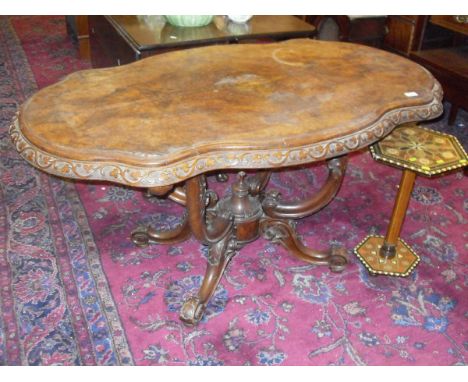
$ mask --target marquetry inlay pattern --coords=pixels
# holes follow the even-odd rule
[[[424,175],[430,176],[466,166],[468,163],[468,156],[456,137],[419,126],[411,124],[396,129],[388,136],[371,147],[372,156],[376,159],[403,168],[411,170]]]
[[[384,236],[368,235],[354,250],[354,252],[370,273],[375,275],[379,274],[383,275],[405,277],[409,275],[418,264],[420,260],[420,258],[404,240],[399,239],[396,246],[396,254],[394,258],[390,259],[386,259],[379,255],[379,252],[384,242]]]

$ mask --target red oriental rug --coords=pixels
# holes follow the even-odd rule
[[[402,236],[422,258],[421,263],[409,278],[370,277],[352,253],[348,268],[341,274],[332,274],[327,268],[308,265],[290,256],[281,248],[261,239],[243,249],[232,260],[200,326],[187,329],[178,319],[178,311],[184,298],[196,292],[205,269],[206,249],[193,239],[179,245],[136,248],[129,239],[129,234],[137,226],[151,224],[161,228],[177,226],[183,211],[171,201],[145,198],[142,191],[108,184],[75,183],[49,176],[34,169],[18,156],[9,141],[7,128],[19,104],[40,88],[55,82],[68,73],[89,67],[89,63],[77,59],[77,49],[66,34],[64,17],[0,17],[0,365],[446,365],[466,365],[468,357],[468,271],[468,183],[462,172],[435,179],[417,178]],[[368,233],[385,233],[400,177],[399,170],[374,162],[366,150],[351,156],[346,178],[337,198],[321,212],[298,223],[298,229],[305,243],[320,249],[339,243],[352,250]],[[303,198],[319,187],[326,174],[322,164],[287,172],[275,172],[268,187],[278,189],[286,198]],[[433,128],[458,133],[466,147],[467,113],[459,112],[458,126],[448,129],[445,118],[428,125]],[[225,186],[209,180],[220,193]]]

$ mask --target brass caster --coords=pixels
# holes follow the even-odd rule
[[[131,233],[131,239],[133,243],[139,247],[147,247],[149,244],[150,239],[148,234],[146,230],[141,229],[137,229]]]
[[[150,189],[147,189],[143,194],[143,195],[146,199],[150,199],[154,197],[154,194],[151,193]]]
[[[329,268],[332,272],[337,273],[341,273],[346,267],[348,263],[348,261],[345,254],[346,254],[346,250],[343,247],[337,248],[336,247],[331,249],[331,255],[329,259]]]
[[[192,296],[185,301],[181,309],[180,314],[180,318],[182,322],[188,326],[194,326],[198,324],[202,318],[204,313],[206,309],[206,305],[201,303],[198,297]]]
[[[216,180],[221,183],[224,183],[228,181],[229,177],[227,174],[223,173],[219,173],[217,174],[216,175]]]

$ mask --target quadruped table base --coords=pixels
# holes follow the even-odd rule
[[[281,244],[293,255],[306,262],[318,265],[326,265],[334,272],[344,271],[347,261],[345,248],[332,247],[329,252],[320,252],[304,246],[298,238],[294,228],[294,220],[313,214],[329,203],[337,193],[344,177],[347,160],[345,156],[327,161],[329,177],[320,191],[309,200],[298,202],[289,202],[281,200],[280,194],[274,191],[268,193],[264,191],[272,171],[263,171],[251,176],[242,171],[238,173],[238,178],[232,185],[232,194],[218,201],[217,193],[207,188],[205,175],[197,176],[186,181],[185,188],[180,187],[173,189],[165,187],[149,189],[149,194],[162,195],[169,193],[167,197],[187,207],[182,224],[173,230],[160,232],[151,227],[135,230],[132,234],[132,241],[139,246],[145,246],[151,243],[170,244],[184,241],[192,235],[209,248],[207,269],[197,296],[193,296],[186,300],[180,312],[180,319],[188,325],[195,325],[200,321],[210,299],[213,295],[228,263],[243,246],[255,240],[261,235],[274,243]]]

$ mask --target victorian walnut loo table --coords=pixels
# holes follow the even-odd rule
[[[182,224],[170,232],[160,232],[151,227],[135,230],[131,238],[136,245],[144,246],[150,243],[172,243],[184,240],[192,235],[209,248],[206,273],[198,294],[184,302],[180,317],[187,324],[197,324],[229,261],[238,250],[261,235],[284,246],[293,254],[310,263],[328,265],[332,271],[341,272],[347,264],[345,249],[335,247],[325,253],[306,248],[296,237],[293,221],[316,212],[331,201],[340,187],[346,169],[346,154],[368,146],[385,137],[397,124],[434,118],[442,113],[440,86],[428,71],[407,59],[382,51],[355,44],[298,39],[280,43],[213,46],[173,52],[149,58],[116,68],[87,70],[73,73],[61,81],[38,92],[22,105],[9,133],[21,156],[37,168],[54,175],[81,180],[101,180],[146,189],[153,195],[164,196],[187,207]],[[310,163],[326,160],[329,175],[321,190],[308,201],[284,201],[277,192],[264,192],[272,170]],[[229,169],[240,170],[229,194],[221,199],[206,185],[205,174]],[[255,175],[247,175],[242,170],[257,169]]]

